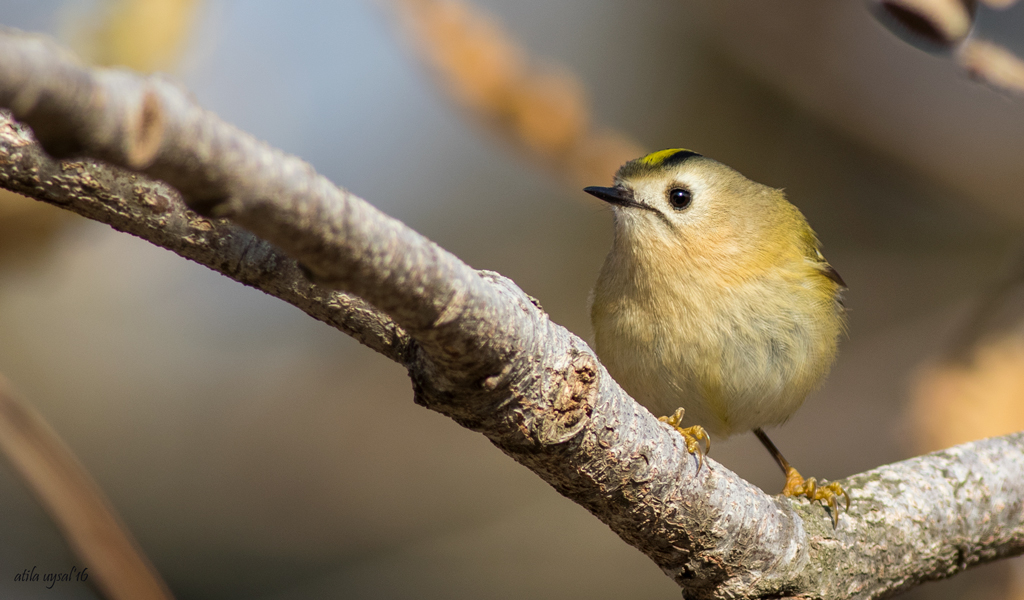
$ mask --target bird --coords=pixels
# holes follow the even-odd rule
[[[729,166],[691,150],[678,148],[658,151],[625,163],[615,174],[613,187],[586,187],[584,191],[608,203],[614,211],[614,238],[591,296],[591,315],[596,353],[609,373],[629,395],[683,435],[688,452],[697,456],[699,472],[712,435],[723,438],[752,430],[786,475],[784,495],[828,504],[834,528],[838,523],[838,498],[845,498],[849,510],[849,495],[838,482],[818,484],[815,478],[805,478],[791,466],[763,430],[784,423],[824,379],[835,360],[839,338],[846,332],[845,281],[822,255],[818,238],[799,209],[788,201],[783,191],[752,181]]]

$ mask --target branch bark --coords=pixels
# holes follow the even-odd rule
[[[476,272],[438,246],[315,173],[308,164],[264,145],[197,106],[186,93],[164,79],[83,67],[46,39],[9,31],[0,34],[0,104],[33,130],[38,141],[10,118],[0,122],[0,185],[101,220],[273,294],[352,335],[409,368],[417,402],[487,436],[499,448],[609,525],[619,536],[649,556],[693,598],[815,597],[872,598],[892,594],[926,580],[948,576],[981,562],[1024,552],[1024,434],[982,441],[870,471],[844,481],[853,501],[835,531],[820,505],[769,496],[711,460],[700,472],[677,434],[629,398],[609,376],[583,341],[550,321],[536,302],[499,274]],[[130,173],[90,160],[57,162],[41,153],[40,146],[55,157],[88,156],[135,171]],[[150,180],[161,179],[180,191],[189,211],[168,187]],[[257,241],[238,225],[273,245]]]
[[[0,116],[0,143],[1,153],[0,186],[73,212],[149,241],[240,282],[275,296],[349,335],[376,351],[397,362],[404,363],[412,339],[388,317],[355,296],[322,288],[313,284],[302,274],[295,261],[273,246],[228,221],[202,217],[185,206],[178,191],[166,183],[124,172],[89,158],[56,161],[35,141],[32,131],[13,121],[5,110]]]

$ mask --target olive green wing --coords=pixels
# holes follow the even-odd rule
[[[842,290],[848,289],[848,287],[843,279],[833,266],[830,265],[819,249],[815,248],[815,259],[823,273],[826,277],[838,284]]]

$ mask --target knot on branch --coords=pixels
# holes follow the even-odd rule
[[[418,403],[453,418],[462,425],[485,434],[496,444],[511,453],[535,453],[549,446],[563,444],[579,436],[588,424],[598,397],[599,367],[596,357],[580,340],[550,322],[537,300],[526,294],[510,280],[496,273],[481,270],[478,275],[497,292],[494,300],[505,305],[505,322],[483,321],[474,324],[490,342],[514,335],[519,343],[502,348],[500,370],[483,363],[484,353],[469,351],[457,359],[459,369],[454,370],[450,359],[442,367],[430,353],[420,349],[417,359],[409,365]]]
[[[560,369],[552,368],[548,370],[550,381],[555,382],[551,394],[545,394],[549,399],[550,405],[546,407],[539,407],[530,426],[529,437],[542,447],[567,442],[579,434],[583,429],[592,413],[597,394],[597,364],[593,355],[573,349],[570,352],[568,365]]]
[[[144,169],[154,161],[161,146],[165,130],[165,113],[156,88],[158,77],[143,78],[123,69],[90,69],[47,38],[3,28],[4,38],[0,42],[0,49],[9,59],[0,72],[0,79],[15,84],[6,87],[0,102],[11,109],[15,117],[32,127],[38,140],[52,156],[60,158],[88,155],[134,169]],[[89,110],[75,110],[86,106]]]

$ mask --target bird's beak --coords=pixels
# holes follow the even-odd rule
[[[633,198],[632,191],[618,187],[602,187],[593,186],[584,188],[584,191],[602,200],[611,204],[626,207],[638,205]]]
[[[675,229],[674,225],[668,217],[656,208],[642,202],[637,201],[634,196],[633,190],[622,187],[600,187],[593,186],[584,188],[584,191],[598,198],[615,206],[627,208],[636,208],[652,212],[671,229]]]

